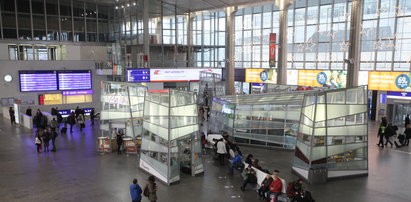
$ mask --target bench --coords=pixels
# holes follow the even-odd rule
[[[268,173],[266,173],[254,167],[253,168],[256,172],[257,181],[255,189],[258,190],[258,189],[260,185],[264,180]],[[286,181],[284,179],[280,178],[280,179],[282,182],[282,194],[278,196],[278,200],[277,201],[287,202],[290,201],[288,197],[287,197],[285,193],[286,193],[287,187]],[[243,162],[246,168],[249,164],[244,162]],[[270,198],[272,197],[271,195]]]

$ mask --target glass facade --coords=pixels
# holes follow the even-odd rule
[[[113,8],[110,6],[105,6],[79,0],[5,0],[0,2],[1,24],[1,35],[2,39],[14,39],[40,41],[60,41],[103,42],[110,42],[108,29]]]

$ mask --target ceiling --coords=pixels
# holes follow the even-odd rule
[[[220,9],[229,6],[231,6],[249,4],[254,4],[271,1],[269,0],[163,0],[164,3],[175,5],[179,8],[186,11],[192,11],[211,10]],[[84,0],[87,2],[94,2],[102,4],[106,4],[115,5],[124,2],[124,3],[129,2],[144,1],[142,0],[118,0],[120,1],[114,0]],[[159,4],[161,0],[147,0],[151,3]],[[271,0],[272,3],[275,0]]]

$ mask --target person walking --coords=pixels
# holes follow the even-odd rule
[[[404,132],[405,135],[404,146],[409,146],[409,139],[411,139],[411,125],[407,125],[407,127],[405,131]]]
[[[95,111],[93,107],[90,113],[90,117],[91,125],[94,125],[95,113]]]
[[[49,130],[47,129],[45,129],[43,135],[44,148],[44,152],[46,152],[50,151],[49,149],[49,145],[50,137],[51,135]]]
[[[51,130],[50,133],[50,137],[52,144],[52,150],[50,151],[55,152],[56,152],[56,150],[55,141],[58,135],[59,134],[55,131],[57,130]]]
[[[395,130],[393,126],[392,127],[392,123],[390,123],[386,126],[388,127],[386,128],[384,136],[386,140],[385,146],[387,146],[388,143],[390,143],[392,149],[393,146],[393,144],[390,140],[391,137],[395,135]]]
[[[404,121],[405,127],[406,129],[407,127],[410,123],[410,119],[408,113]]]
[[[133,183],[130,187],[130,193],[132,201],[133,202],[141,202],[142,198],[141,193],[142,195],[142,190],[140,186],[138,185],[137,180],[137,179],[133,179]]]
[[[85,129],[85,119],[84,115],[80,113],[77,119],[77,121],[80,127],[80,128],[81,133],[84,127]]]
[[[81,112],[81,109],[80,111],[79,106],[77,106],[75,110],[75,114],[76,120]]]
[[[156,202],[157,200],[157,195],[156,193],[158,189],[158,187],[155,182],[155,177],[152,175],[148,178],[146,187],[144,189],[144,195],[149,198],[147,199],[151,202]]]
[[[381,124],[379,128],[377,137],[379,137],[379,141],[377,145],[382,148],[384,148],[384,140],[386,127],[382,124]]]
[[[15,124],[16,124],[15,119],[15,112],[13,108],[14,107],[10,107],[9,109],[9,113],[10,119],[12,125]]]
[[[41,133],[40,129],[37,129],[35,140],[35,144],[37,148],[37,152],[40,153],[41,153],[41,148],[42,150],[41,146],[42,144],[41,137]]]
[[[121,130],[117,133],[116,138],[116,140],[118,148],[118,154],[121,154],[121,147],[123,143],[123,137],[124,135],[122,130]]]
[[[73,132],[72,130],[73,126],[76,122],[75,116],[74,112],[71,112],[69,116],[67,117],[67,121],[70,126],[70,130],[71,134]]]

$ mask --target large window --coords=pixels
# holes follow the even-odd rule
[[[361,33],[361,59],[360,70],[393,71],[410,71],[411,49],[411,29],[410,25],[411,21],[411,1],[407,0],[365,0],[364,2],[363,19]]]
[[[46,45],[10,45],[8,46],[9,52],[9,59],[12,60],[59,60],[61,59],[60,54],[61,50],[60,46],[50,45],[46,46]]]

